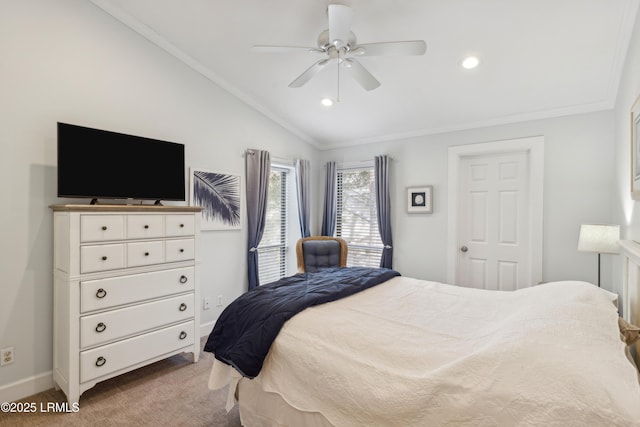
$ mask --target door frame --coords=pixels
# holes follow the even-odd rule
[[[449,146],[448,151],[448,215],[447,238],[447,283],[453,285],[457,283],[459,232],[458,234],[459,214],[459,196],[461,181],[461,163],[463,158],[479,155],[526,152],[529,158],[529,181],[530,185],[529,198],[530,238],[530,284],[537,284],[542,282],[543,262],[543,200],[544,174],[544,136],[535,136],[530,137],[456,146]]]

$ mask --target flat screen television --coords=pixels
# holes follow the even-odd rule
[[[91,198],[93,203],[99,199],[124,199],[153,200],[159,204],[161,200],[172,201],[185,201],[185,178],[184,145],[181,144],[57,122],[58,197],[71,198]]]

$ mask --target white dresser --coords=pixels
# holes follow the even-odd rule
[[[181,352],[192,352],[194,364],[199,357],[199,268],[198,245],[201,207],[130,205],[51,205],[54,215],[54,346],[53,377],[55,384],[63,390],[70,403],[78,402],[81,394],[99,382]]]

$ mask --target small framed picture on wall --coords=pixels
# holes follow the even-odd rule
[[[407,193],[407,211],[410,213],[433,213],[433,186],[429,185],[428,186],[408,188]]]

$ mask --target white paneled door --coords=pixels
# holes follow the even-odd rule
[[[461,158],[460,169],[459,219],[458,284],[463,286],[499,290],[512,290],[530,286],[530,237],[529,156],[529,152],[486,154]]]

